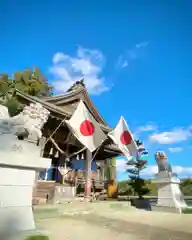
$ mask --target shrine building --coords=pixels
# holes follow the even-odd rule
[[[15,93],[16,97],[22,104],[27,105],[31,103],[39,103],[50,112],[49,118],[42,131],[46,143],[42,155],[45,157],[52,159],[52,163],[51,168],[39,174],[36,195],[37,198],[48,198],[48,200],[52,198],[53,189],[61,184],[72,186],[77,183],[82,189],[85,180],[86,152],[85,148],[71,133],[64,120],[69,120],[81,99],[87,108],[98,123],[105,134],[106,134],[112,130],[100,114],[89,96],[84,84],[83,81],[78,81],[64,94],[55,96],[38,98],[24,93],[18,90]],[[121,155],[121,152],[116,145],[112,143],[111,139],[108,137],[104,144],[100,147],[98,151],[93,153],[94,158],[91,165],[91,177],[94,181],[96,190],[103,189],[107,180],[115,180],[116,176],[116,172],[114,160],[117,156]],[[106,176],[106,170],[110,162],[112,171],[109,175],[112,175],[109,177]],[[64,167],[68,169],[65,175],[65,179],[64,181],[60,169]]]

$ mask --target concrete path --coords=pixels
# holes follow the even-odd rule
[[[49,206],[49,216],[45,214],[46,208],[44,207],[45,212],[43,213],[43,207],[38,207],[42,212],[38,216],[36,208],[37,227],[41,229],[45,230],[50,237],[50,240],[58,240],[63,239],[68,240],[84,240],[88,239],[97,240],[104,240],[108,239],[113,240],[122,240],[126,239],[135,240],[139,240],[143,239],[148,240],[188,240],[192,240],[192,215],[182,215],[171,213],[149,212],[137,210],[134,209],[127,204],[103,203],[79,203],[65,204],[54,206]]]

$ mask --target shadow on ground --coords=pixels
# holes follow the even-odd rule
[[[101,240],[106,239],[125,240],[123,239],[138,240],[191,240],[192,238],[190,231],[186,231],[189,222],[187,217],[187,221],[183,222],[179,215],[176,214],[160,215],[164,218],[170,217],[169,218],[173,226],[175,226],[169,229],[169,226],[165,224],[157,225],[159,219],[155,219],[156,215],[154,214],[150,216],[154,216],[154,222],[152,217],[152,222],[147,222],[143,213],[130,207],[126,204],[104,203],[96,204],[83,204],[76,203],[74,204],[66,204],[55,206],[49,206],[37,208],[35,212],[37,222],[42,226],[51,231],[60,231],[64,233],[69,233],[68,237],[72,240],[80,239],[86,240],[88,232],[92,235],[92,239],[99,239]],[[177,223],[176,219],[180,219],[178,230],[174,223]],[[133,218],[136,214],[139,220],[133,221],[132,216]],[[103,230],[103,234],[97,235],[98,229],[102,232]],[[155,221],[157,221],[156,226],[152,226]],[[58,238],[52,238],[54,240],[60,239],[60,234]],[[123,215],[127,218],[123,221]],[[186,227],[181,225],[187,223]]]
[[[133,234],[139,237],[140,238],[148,240],[148,239],[153,240],[191,240],[192,238],[192,234],[176,231],[172,231],[147,225],[137,223],[133,223],[121,220],[108,218],[100,216],[98,216],[94,214],[88,214],[86,215],[81,215],[83,216],[78,215],[74,216],[67,216],[67,218],[74,219],[80,221],[84,221],[88,223],[89,224],[93,224],[101,227],[110,228],[111,231],[113,231],[121,233]]]

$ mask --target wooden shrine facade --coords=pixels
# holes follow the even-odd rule
[[[42,131],[44,137],[48,140],[45,146],[44,151],[44,157],[52,157],[52,165],[53,169],[57,169],[58,167],[63,165],[67,157],[67,156],[71,156],[70,160],[78,156],[82,160],[85,158],[86,152],[85,148],[70,132],[64,121],[65,119],[69,119],[72,115],[76,108],[80,100],[82,100],[93,116],[100,125],[101,129],[107,134],[111,129],[103,118],[99,113],[90,98],[85,87],[81,85],[76,84],[76,87],[71,89],[66,93],[62,95],[47,97],[40,98],[28,95],[17,90],[15,93],[18,100],[23,104],[29,105],[31,103],[39,103],[45,107],[46,109],[50,111],[50,116]],[[106,159],[114,158],[122,153],[118,150],[117,146],[113,144],[109,137],[105,142],[100,148],[96,154],[95,158],[100,169]],[[101,178],[104,174],[95,170],[93,173],[93,178]],[[71,171],[69,177],[70,175],[72,179],[77,173],[83,175],[82,170],[78,171]],[[54,175],[57,170],[53,170],[52,175],[52,180],[56,180]]]

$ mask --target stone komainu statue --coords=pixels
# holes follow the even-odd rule
[[[158,167],[158,172],[167,172],[172,173],[172,169],[171,166],[168,162],[168,160],[166,154],[163,152],[156,152],[155,157]]]
[[[35,142],[39,140],[42,136],[42,134],[41,130],[43,126],[46,122],[50,113],[40,104],[36,103],[35,105],[31,103],[29,106],[25,106],[22,112],[14,117],[10,117],[8,111],[8,109],[4,106],[0,105],[0,135],[3,134],[13,134],[18,136],[19,137],[23,137]]]

